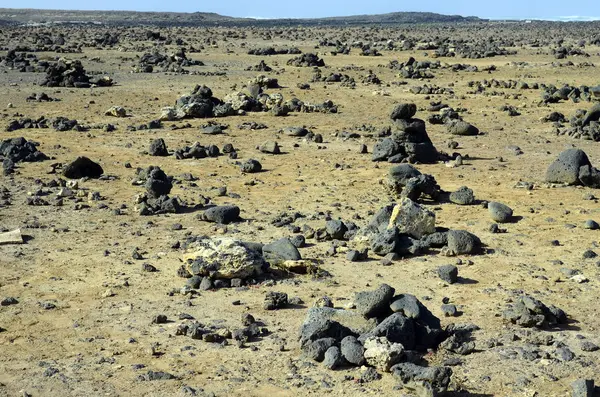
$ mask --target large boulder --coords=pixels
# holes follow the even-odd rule
[[[564,183],[570,185],[574,185],[581,184],[592,187],[600,187],[600,180],[599,171],[592,166],[585,152],[579,149],[567,149],[559,154],[558,158],[550,165],[546,172],[546,181],[553,183]]]
[[[393,120],[403,119],[405,120],[413,118],[417,111],[417,106],[414,104],[408,104],[405,103],[397,105],[396,106],[389,117]]]
[[[475,197],[472,189],[465,186],[461,186],[457,191],[450,193],[449,200],[453,203],[460,205],[469,205],[475,203]]]
[[[421,238],[425,235],[435,232],[435,213],[408,198],[403,198],[394,208],[391,215],[388,227],[389,228],[397,227],[399,232],[406,234],[417,239]]]
[[[348,310],[325,307],[312,307],[308,309],[304,323],[332,321],[340,324],[351,331],[350,334],[355,335],[359,335],[367,332],[376,326],[376,319],[368,319],[353,310]]]
[[[391,368],[392,374],[402,383],[405,388],[415,392],[420,396],[436,396],[445,393],[451,380],[452,370],[447,367],[422,367],[409,362],[404,362],[396,365]]]
[[[401,148],[399,144],[393,139],[388,137],[378,141],[374,146],[372,154],[372,161],[385,161],[401,152]]]
[[[586,126],[590,124],[590,122],[594,121],[596,122],[600,121],[600,104],[595,104],[592,108],[588,110],[583,119],[582,124],[584,126]]]
[[[365,349],[364,356],[367,363],[377,369],[385,372],[389,372],[391,368],[402,360],[404,352],[403,344],[390,342],[386,337],[372,337],[365,340],[364,345]]]
[[[513,211],[510,207],[502,203],[496,202],[488,202],[488,210],[493,220],[497,222],[502,223],[508,222],[512,219]]]
[[[368,338],[377,337],[384,337],[392,342],[402,344],[407,349],[414,349],[416,344],[415,325],[413,320],[400,313],[394,313],[385,319],[373,329],[359,337],[359,340],[363,342]]]
[[[450,120],[446,125],[448,132],[453,135],[464,136],[473,136],[479,134],[479,129],[476,127],[462,120]]]
[[[447,234],[447,238],[448,248],[453,255],[472,254],[478,253],[481,247],[481,242],[479,238],[473,234],[469,232],[462,230],[450,230]]]
[[[432,175],[423,174],[410,164],[401,164],[391,168],[388,173],[386,183],[386,187],[390,195],[395,198],[406,197],[416,202],[422,196],[428,196],[433,200],[437,200],[441,191],[440,187],[435,179]]]
[[[81,156],[76,159],[70,163],[63,167],[63,174],[66,178],[75,179],[84,178],[82,177],[96,178],[100,177],[104,173],[103,168],[99,164],[84,156]]]
[[[389,169],[388,174],[388,178],[392,180],[396,181],[404,186],[410,179],[421,175],[421,172],[413,166],[409,164],[399,164]]]
[[[157,138],[152,141],[150,145],[148,153],[152,156],[168,156],[169,154],[166,143],[165,143],[164,139],[160,138]]]
[[[239,220],[240,210],[239,206],[231,205],[227,205],[223,206],[217,206],[206,209],[200,218],[205,221],[218,223],[221,224],[228,224]]]
[[[371,318],[385,315],[389,310],[389,303],[394,294],[394,288],[393,288],[386,284],[381,284],[377,289],[370,291],[364,291],[356,293],[354,301],[357,311],[366,318]]]
[[[141,171],[139,177],[144,178],[145,182],[144,184],[147,192],[148,196],[153,198],[157,198],[161,196],[169,194],[172,188],[172,183],[168,176],[157,166],[151,166],[145,170]]]
[[[302,259],[299,251],[288,238],[282,238],[271,243],[264,245],[262,249],[263,255],[268,262],[273,263],[280,263],[286,261],[297,261]]]
[[[183,257],[187,269],[189,274],[217,279],[247,278],[252,276],[261,274],[265,263],[261,251],[250,244],[232,238],[216,237],[206,237],[197,239],[189,244]]]

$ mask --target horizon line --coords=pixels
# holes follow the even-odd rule
[[[156,10],[107,9],[75,9],[53,8],[34,8],[28,7],[20,8],[0,7],[0,10],[16,10],[59,11],[82,12],[125,12],[148,13],[154,13],[207,14],[213,14],[228,18],[261,20],[277,20],[281,19],[292,20],[301,20],[354,17],[383,15],[397,13],[427,13],[448,16],[459,16],[463,18],[476,18],[493,21],[513,20],[520,21],[541,21],[564,22],[587,22],[600,21],[600,16],[581,16],[577,15],[569,16],[481,16],[454,14],[447,14],[431,11],[393,11],[381,13],[367,14],[333,15],[305,17],[273,16],[266,17],[262,16],[239,16],[227,15],[212,11],[178,11]]]

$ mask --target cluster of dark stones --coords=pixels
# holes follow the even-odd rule
[[[245,347],[247,343],[256,341],[271,334],[268,328],[259,325],[252,315],[246,313],[242,318],[242,327],[230,329],[223,326],[209,325],[202,324],[189,315],[179,317],[183,322],[177,326],[175,333],[178,336],[186,336],[195,340],[201,340],[208,343],[215,343],[224,346],[229,345],[230,341],[234,341],[237,346],[241,348]]]
[[[421,95],[454,95],[454,90],[449,87],[441,87],[434,85],[428,85],[426,84],[422,86],[415,86],[410,88],[410,92],[414,94]]]
[[[354,301],[357,310],[334,309],[331,305],[323,307],[314,307],[308,310],[307,315],[299,331],[299,340],[302,352],[308,358],[321,362],[329,369],[366,365],[380,371],[390,372],[409,388],[419,385],[436,393],[446,392],[453,371],[447,367],[423,367],[417,364],[429,349],[436,349],[448,335],[441,327],[440,322],[415,296],[408,294],[395,294],[395,289],[386,284],[382,284],[375,290],[356,293]]]
[[[475,89],[467,93],[476,94],[485,92],[487,88],[511,89],[518,90],[535,90],[539,89],[543,90],[541,94],[543,103],[547,104],[570,100],[576,103],[583,101],[589,102],[595,99],[600,99],[600,86],[593,87],[584,85],[578,87],[572,86],[567,84],[561,87],[535,82],[528,82],[517,80],[505,80],[489,79],[491,80],[473,81],[468,81],[468,86]]]
[[[361,82],[364,84],[368,84],[381,85],[382,83],[381,79],[371,70],[369,70],[367,74],[361,77]]]
[[[600,104],[596,104],[587,111],[581,109],[577,110],[574,116],[569,121],[569,126],[566,127],[562,124],[566,122],[565,116],[561,113],[555,112],[546,117],[543,121],[550,121],[555,123],[557,135],[566,135],[578,139],[590,140],[595,141],[600,141]]]
[[[327,76],[322,76],[321,70],[317,70],[311,79],[311,82],[340,83],[341,86],[354,88],[356,85],[354,78],[346,74],[338,73],[331,73]]]
[[[438,161],[439,155],[428,135],[426,130],[425,121],[414,118],[417,109],[415,104],[400,104],[395,107],[390,116],[393,124],[391,132],[391,136],[378,141],[373,148],[372,161],[386,161],[394,163],[404,162],[415,163],[434,163]]]
[[[575,47],[571,46],[562,46],[555,48],[551,49],[551,53],[553,54],[556,59],[564,59],[569,56],[577,56],[590,57],[590,55],[586,52],[580,48]]]
[[[509,308],[502,313],[503,319],[519,326],[528,328],[535,327],[540,328],[551,327],[567,323],[567,316],[563,310],[552,305],[548,306],[536,299],[527,295],[523,295],[516,300],[516,302],[512,303]]]
[[[177,198],[172,198],[168,196],[173,186],[172,179],[165,174],[158,166],[151,166],[145,169],[138,169],[136,177],[133,183],[139,185],[143,184],[146,190],[145,196],[141,198],[138,207],[140,215],[153,215],[167,213],[178,213],[181,207]]]
[[[416,168],[409,164],[400,164],[390,168],[388,173],[387,186],[388,193],[395,198],[399,198],[406,197],[414,201],[417,201],[422,198],[426,198],[433,201],[438,201],[442,191],[434,176],[422,173]],[[387,206],[383,208],[389,209]]]
[[[600,99],[600,86],[589,87],[584,85],[579,87],[574,87],[569,85],[565,85],[559,88],[552,85],[542,86],[543,90],[542,94],[542,102],[547,104],[550,103],[557,103],[561,101],[566,101],[570,100],[575,103],[578,103],[582,101],[590,102],[595,99],[596,100]]]
[[[357,225],[354,222],[346,220],[338,220],[331,220],[327,221],[325,227],[315,229],[311,234],[317,241],[329,241],[333,240],[346,241],[351,240],[357,233],[359,229]]]
[[[361,51],[359,55],[364,56],[382,56],[382,55],[378,50],[377,48],[371,47],[371,46],[367,44],[362,46]]]
[[[479,71],[478,67],[474,65],[464,64],[454,64],[450,66],[450,69],[454,72],[464,71],[469,72],[477,72]]]
[[[321,67],[325,66],[325,62],[320,58],[316,55],[312,53],[306,53],[297,57],[291,58],[293,59],[288,60],[286,64],[290,66],[301,67]]]
[[[108,76],[89,78],[80,60],[66,60],[62,59],[57,62],[52,64],[46,68],[46,76],[40,85],[50,87],[64,87],[87,88],[91,87],[92,85],[99,86],[113,86],[113,81]]]
[[[268,47],[264,48],[251,49],[246,53],[249,55],[267,56],[274,55],[282,55],[303,54],[298,48],[280,48],[276,49],[273,47]]]
[[[180,97],[175,103],[175,107],[164,110],[160,120],[178,120],[188,118],[198,118],[221,117],[246,114],[246,112],[258,112],[271,111],[274,115],[283,116],[291,112],[297,112],[310,113],[314,112],[327,113],[337,113],[338,108],[330,99],[320,104],[308,104],[295,97],[283,103],[283,97],[276,98],[263,92],[259,85],[254,84],[249,95],[242,93],[236,93],[228,96],[223,100],[213,97],[211,89],[205,86],[197,85],[191,94]]]
[[[161,54],[157,52],[151,53],[145,53],[139,60],[138,64],[134,67],[134,71],[140,73],[151,73],[155,71],[180,73],[184,73],[188,72],[183,67],[198,66],[204,66],[204,63],[198,60],[192,60],[187,58],[184,48],[180,48],[176,53],[169,55]]]
[[[486,88],[518,89],[520,90],[535,89],[540,89],[540,84],[536,82],[528,83],[524,81],[516,80],[509,80],[485,79],[480,81],[470,81],[467,83],[468,87],[474,87],[482,91]]]
[[[428,79],[436,77],[429,70],[441,68],[441,63],[438,61],[431,61],[427,60],[423,61],[418,61],[411,56],[408,61],[402,63],[396,60],[391,61],[388,65],[389,69],[398,70],[400,75],[404,78],[409,79],[419,79],[424,78]]]
[[[517,50],[509,50],[499,45],[499,44],[487,41],[475,42],[477,43],[458,42],[450,44],[445,43],[441,45],[435,50],[434,54],[439,57],[454,57],[458,55],[462,58],[475,59],[490,58],[498,56],[502,56],[517,55]]]
[[[319,47],[335,47],[335,49],[331,50],[331,54],[336,55],[340,54],[342,55],[346,55],[350,54],[351,46],[346,43],[342,42],[338,39],[320,39],[319,43]]]
[[[247,71],[268,72],[269,72],[273,70],[271,67],[266,64],[264,60],[260,60],[259,64],[252,66],[246,68]]]
[[[504,105],[500,107],[499,110],[505,112],[511,117],[520,116],[521,114],[515,106],[509,105]]]
[[[259,75],[248,83],[249,88],[250,92],[253,89],[252,86],[257,86],[261,88],[261,89],[272,88],[281,88],[278,83],[278,79],[270,77],[263,75]]]
[[[290,112],[311,113],[338,113],[338,106],[334,104],[332,100],[327,100],[322,103],[314,104],[306,103],[302,101],[297,98],[293,98],[287,102],[283,105],[288,108]]]
[[[437,114],[433,114],[428,117],[428,123],[436,125],[446,124],[453,120],[463,120],[459,113],[459,110],[455,110],[448,105],[438,101],[439,102],[431,102],[427,110],[431,112],[438,112]]]
[[[18,52],[15,48],[8,51],[6,56],[0,57],[0,67],[8,68],[22,72],[45,72],[50,63],[46,61],[39,61],[36,55],[23,52]]]
[[[191,146],[187,146],[181,149],[177,149],[174,153],[175,158],[179,160],[184,159],[198,159],[210,157],[217,157],[221,155],[221,152],[217,146],[215,145],[204,146],[197,142]],[[230,155],[230,158],[237,158],[237,153],[231,144],[227,144],[223,146],[222,152]]]
[[[440,249],[440,252],[447,256],[479,254],[482,248],[481,240],[475,235],[465,230],[445,230],[437,229],[433,231],[413,230],[400,231],[397,226],[390,226],[390,221],[395,205],[390,204],[381,208],[373,217],[365,229],[359,232],[364,235],[368,235],[370,239],[370,251],[380,257],[388,257],[397,258],[423,255],[433,248]],[[406,185],[400,195],[425,196],[429,193],[435,197],[440,193],[439,187],[431,176],[423,174],[410,178],[404,177]],[[398,186],[403,182],[399,181]]]
[[[67,131],[71,130],[80,131],[87,131],[88,127],[79,124],[77,120],[72,120],[61,116],[51,119],[47,119],[43,116],[37,119],[25,118],[17,120],[12,120],[6,128],[7,132],[23,129],[44,129],[52,127],[57,131]]]
[[[60,99],[52,98],[45,93],[41,92],[42,93],[33,93],[26,98],[26,101],[31,102],[47,102],[60,101]]]
[[[0,142],[0,157],[2,160],[3,169],[5,175],[13,173],[16,163],[23,162],[34,162],[43,161],[50,158],[37,149],[38,143],[32,141],[28,141],[22,137],[17,138],[12,138],[4,140]]]

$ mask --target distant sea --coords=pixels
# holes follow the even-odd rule
[[[596,21],[600,20],[600,16],[557,16],[553,17],[530,17],[532,18],[524,17],[484,17],[485,19],[496,20],[515,20],[529,21],[541,20],[548,21],[571,22],[583,22]]]

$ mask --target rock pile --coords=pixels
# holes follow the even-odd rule
[[[268,72],[272,71],[272,68],[266,64],[264,60],[262,60],[256,65],[247,67],[246,70],[249,71]]]
[[[39,93],[34,93],[30,95],[26,98],[26,101],[31,102],[29,101],[38,102],[44,102],[61,101],[58,99],[49,97],[46,93],[41,92]]]
[[[325,62],[320,58],[316,55],[312,53],[306,53],[291,59],[287,61],[287,65],[291,66],[300,67],[321,67],[325,66]]]
[[[46,71],[46,77],[40,85],[50,87],[64,87],[87,88],[91,87],[92,85],[99,86],[113,86],[113,81],[108,76],[91,78],[87,75],[80,60],[68,60],[62,59],[57,62],[49,66]]]
[[[308,358],[321,362],[329,369],[347,366],[357,366],[366,365],[384,372],[391,372],[408,386],[413,382],[423,382],[440,392],[444,392],[448,386],[452,372],[448,367],[421,367],[413,363],[416,357],[423,355],[429,349],[435,349],[446,338],[446,333],[441,327],[440,322],[415,296],[408,294],[395,294],[395,289],[386,284],[382,284],[375,290],[359,292],[355,295],[354,302],[356,310],[346,310],[329,307],[314,307],[309,309],[299,332],[299,341],[303,354]],[[429,371],[431,376],[424,376]]]
[[[413,118],[417,109],[415,104],[400,104],[395,107],[390,116],[393,123],[392,130],[392,135],[377,142],[373,149],[372,161],[386,161],[394,163],[406,162],[413,163],[434,163],[438,161],[439,155],[428,135],[426,129],[425,122],[419,119]]]
[[[356,86],[356,83],[354,79],[348,75],[340,73],[332,73],[327,76],[322,76],[321,71],[317,70],[311,79],[311,82],[339,83],[344,87],[350,87],[352,88]]]
[[[303,260],[298,250],[289,239],[283,238],[264,245],[260,243],[246,242],[231,238],[198,236],[189,238],[184,245],[185,252],[183,258],[185,264],[180,272],[183,277],[196,279],[212,286],[231,287],[239,287],[246,284],[255,284],[262,279],[269,278],[281,271],[303,274],[317,270],[317,265],[309,261]],[[284,300],[287,304],[287,297],[278,293],[270,298],[272,308],[278,308]],[[219,210],[228,210],[234,208],[214,207]],[[236,217],[239,216],[239,208],[235,207],[237,211]]]
[[[586,111],[582,110],[578,110],[574,116],[569,120],[570,127],[565,128],[561,128],[564,116],[561,119],[560,114],[554,115],[547,121],[555,121],[557,123],[557,135],[566,135],[574,138],[595,141],[600,141],[600,104],[596,104]]]
[[[498,43],[487,41],[465,42],[460,42],[458,43],[454,42],[442,43],[438,47],[429,49],[435,49],[435,56],[440,57],[453,57],[457,55],[463,58],[475,59],[488,58],[499,56],[506,56],[518,54],[516,50],[507,50]],[[506,43],[506,46],[514,46],[510,43]]]
[[[177,52],[169,55],[161,54],[157,52],[151,53],[145,53],[139,60],[138,64],[133,69],[133,73],[151,73],[156,71],[180,73],[188,73],[183,67],[198,66],[204,66],[204,63],[200,61],[188,59],[184,49],[180,48]]]
[[[454,95],[454,89],[447,87],[440,87],[436,85],[430,85],[426,84],[422,86],[414,86],[409,89],[413,94],[422,95]]]
[[[256,96],[249,95],[242,92],[234,92],[225,96],[223,100],[213,97],[211,89],[205,86],[197,85],[191,94],[180,97],[174,107],[164,108],[160,117],[161,121],[171,121],[192,118],[222,117],[245,114],[249,112],[271,111],[280,115],[292,112],[306,112],[337,113],[337,107],[330,99],[321,104],[314,104],[306,103],[296,98],[284,102],[284,97],[280,93],[270,94],[262,93],[262,88],[257,89]]]
[[[4,161],[9,161],[13,163],[24,162],[34,162],[47,160],[49,157],[37,149],[38,144],[32,141],[28,141],[22,137],[18,138],[12,138],[4,140],[0,142],[0,154]]]
[[[505,311],[501,314],[505,320],[522,327],[535,327],[539,328],[558,325],[567,323],[567,317],[564,311],[554,306],[547,306],[539,300],[527,295],[523,295]]]
[[[440,187],[433,176],[428,174],[423,174],[413,166],[409,164],[401,164],[391,168],[388,173],[386,184],[387,189],[390,195],[395,198],[408,198],[414,201],[418,200],[424,196],[434,201],[438,201],[441,191]]]
[[[176,159],[180,160],[183,159],[198,159],[210,157],[217,157],[221,155],[221,151],[219,149],[216,145],[202,146],[199,142],[195,142],[192,146],[188,146],[175,150],[174,154]],[[223,149],[224,154],[227,150],[231,157],[232,157],[231,153],[235,153],[234,149],[230,151],[228,147],[224,146]]]
[[[23,129],[43,129],[52,127],[57,131],[67,131],[71,130],[80,131],[86,131],[90,128],[86,126],[80,125],[77,120],[71,120],[65,117],[60,116],[52,119],[47,119],[43,116],[37,119],[23,118],[16,120],[12,120],[6,128],[7,132]]]
[[[391,69],[399,71],[399,77],[410,79],[419,79],[423,78],[430,79],[435,77],[433,73],[429,70],[441,68],[441,63],[438,61],[418,61],[411,56],[408,61],[401,63],[395,60],[391,61],[387,66]]]
[[[274,55],[301,54],[302,52],[297,48],[291,47],[293,48],[280,48],[276,49],[273,47],[262,48],[252,49],[247,52],[248,55],[252,55],[267,56]]]
[[[138,169],[136,177],[133,182],[134,185],[143,185],[146,189],[146,193],[136,196],[136,207],[140,215],[153,215],[165,213],[178,213],[181,207],[177,198],[172,198],[168,196],[173,186],[172,181],[158,166],[151,166],[145,169]]]
[[[382,207],[372,218],[367,226],[357,232],[352,242],[357,251],[368,249],[376,255],[382,257],[390,257],[394,258],[421,255],[431,248],[439,248],[442,255],[451,256],[469,254],[476,254],[480,252],[482,244],[478,237],[466,231],[460,230],[437,231],[435,224],[436,217],[435,213],[406,197],[402,197],[396,205],[392,204]]]
[[[22,72],[45,72],[47,67],[49,66],[49,63],[45,61],[39,61],[36,55],[23,52],[18,52],[15,48],[8,51],[6,56],[0,57],[0,67],[8,68]]]

